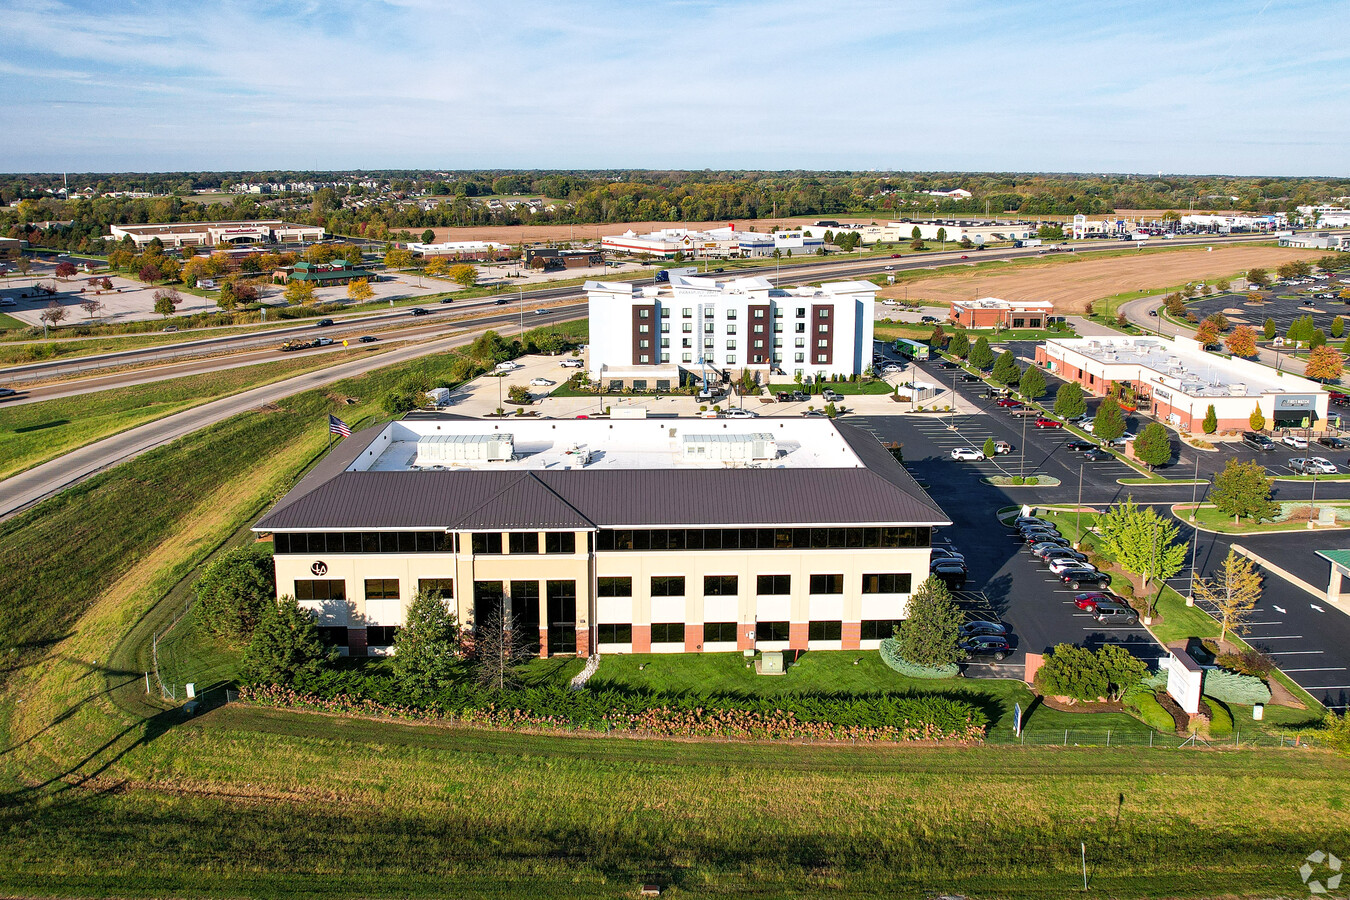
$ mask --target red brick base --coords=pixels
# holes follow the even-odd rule
[[[807,649],[809,637],[809,623],[803,622],[790,622],[789,643],[790,649],[803,651]]]
[[[685,652],[701,652],[703,641],[703,630],[701,625],[686,625],[684,647]]]
[[[841,632],[841,650],[855,650],[860,649],[860,642],[861,622],[843,622]]]
[[[589,656],[590,646],[590,632],[589,628],[578,627],[576,633],[576,655],[580,657],[585,657]]]
[[[752,623],[739,623],[737,626],[737,649],[741,651],[748,650],[753,650],[755,647],[755,641],[746,636],[754,631],[756,626]]]
[[[548,632],[547,627],[541,626],[539,632],[538,654],[539,658],[548,658]]]
[[[651,651],[651,625],[635,625],[632,626],[632,652],[637,653],[647,653]]]

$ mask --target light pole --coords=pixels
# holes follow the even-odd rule
[[[520,333],[523,338],[523,289],[519,291],[520,325]]]
[[[1074,545],[1076,550],[1081,543],[1081,530],[1080,526],[1081,520],[1081,503],[1084,469],[1084,464],[1080,462],[1080,472],[1077,503],[1076,507],[1075,528],[1076,539]]]
[[[1020,453],[1019,472],[1019,476],[1025,477],[1025,467],[1026,427],[1027,416],[1022,415],[1022,430],[1021,441],[1019,449]]]
[[[1312,488],[1310,503],[1310,516],[1307,527],[1310,529],[1314,528],[1316,515],[1315,498],[1318,470],[1315,469],[1313,473]]]
[[[961,367],[957,366],[953,369],[953,380],[951,401],[952,413],[950,429],[954,432],[956,431],[956,423],[957,377]]]

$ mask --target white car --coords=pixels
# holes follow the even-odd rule
[[[725,411],[725,418],[757,418],[758,414],[751,410],[740,408],[731,408]]]
[[[524,368],[522,364],[509,360],[497,364],[494,371],[501,372],[506,372],[513,371],[520,368]]]
[[[978,450],[966,447],[968,448],[956,448],[952,449],[950,455],[952,460],[959,460],[980,461],[985,459],[984,453]]]
[[[581,359],[573,358],[569,358],[561,361],[560,366],[568,368],[577,368],[579,369],[584,367],[584,363]]]
[[[1056,575],[1060,575],[1064,570],[1072,568],[1085,568],[1096,569],[1088,563],[1069,557],[1062,557],[1051,560],[1048,565],[1048,569]]]
[[[1089,434],[1093,434],[1095,427],[1095,421],[1090,419],[1083,421],[1079,428]]]
[[[1317,457],[1310,458],[1294,458],[1290,460],[1290,466],[1293,471],[1300,474],[1336,474],[1338,470],[1336,466],[1325,458]]]
[[[896,374],[903,371],[903,367],[897,364],[892,363],[884,366],[881,370],[883,374]]]
[[[555,382],[546,378],[540,377],[531,380],[529,383],[530,386],[544,387],[553,386]]]
[[[1307,449],[1308,445],[1306,438],[1293,434],[1286,434],[1281,439],[1282,443],[1292,448],[1299,449]]]

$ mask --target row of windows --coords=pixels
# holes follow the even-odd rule
[[[298,601],[346,601],[346,581],[338,579],[295,580],[295,596]],[[401,595],[399,578],[369,578],[364,580],[364,595],[367,600],[399,600]],[[453,599],[453,578],[424,578],[418,580],[418,592],[436,593],[445,599]]]
[[[315,532],[274,534],[274,552],[280,554],[368,553],[453,553],[456,549],[456,534],[447,532],[420,532]],[[575,532],[544,532],[542,541],[538,532],[513,532],[508,534],[507,545],[511,554],[571,554],[576,552]],[[503,536],[501,532],[475,533],[472,537],[473,552],[477,554],[501,554],[503,550]]]
[[[601,530],[596,537],[596,551],[699,550],[798,549],[896,549],[929,547],[931,540],[931,529],[927,527],[840,527],[832,528],[661,529],[634,529]]]
[[[861,577],[861,594],[910,593],[913,576],[909,573],[870,573]],[[597,596],[602,597],[633,597],[633,580],[631,576],[602,576],[597,579]],[[739,577],[735,575],[706,575],[703,582],[703,596],[736,596],[739,592]],[[756,594],[762,596],[778,596],[791,594],[791,576],[787,574],[756,575]],[[650,580],[650,597],[685,596],[685,576],[652,576]],[[811,574],[809,578],[809,593],[813,595],[844,594],[844,574]]]
[[[682,310],[682,318],[693,318],[693,308],[685,306]],[[704,318],[713,318],[716,310],[712,307],[705,307],[703,312]],[[806,308],[798,307],[795,311],[797,318],[805,318],[807,314]],[[737,311],[733,309],[726,309],[726,319],[737,319]],[[765,318],[763,308],[754,310],[754,318],[759,319]],[[782,308],[774,307],[774,318],[780,318],[784,315]],[[828,317],[828,308],[822,309],[819,313],[822,318]],[[662,315],[667,317],[668,311],[663,308]]]

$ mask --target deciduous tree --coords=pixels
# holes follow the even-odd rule
[[[909,600],[905,619],[900,626],[897,638],[899,655],[908,662],[924,667],[937,668],[949,665],[961,657],[956,643],[963,615],[944,583],[931,575],[922,583]]]
[[[1134,454],[1151,468],[1167,463],[1170,459],[1172,454],[1172,444],[1166,428],[1159,422],[1151,422],[1143,428],[1134,444]]]
[[[301,305],[311,303],[315,299],[316,291],[315,286],[312,282],[300,280],[289,280],[282,295],[291,305]]]
[[[1263,287],[1269,283],[1269,274],[1264,268],[1254,268],[1247,271],[1247,280],[1249,284],[1259,287]]]
[[[43,310],[39,317],[44,324],[51,327],[55,327],[67,317],[67,309],[55,300],[51,300]]]
[[[969,353],[969,361],[972,366],[982,370],[987,370],[994,365],[995,358],[986,337],[981,336],[976,339]]]
[[[1276,324],[1272,318],[1267,318],[1264,323],[1263,328],[1264,336],[1267,341],[1272,340],[1276,337],[1277,332],[1277,328]]]
[[[1022,371],[1018,365],[1014,355],[1010,350],[1005,350],[998,358],[993,369],[992,376],[996,381],[1009,386],[1020,383]]]
[[[1344,318],[1339,315],[1333,318],[1330,327],[1330,332],[1332,337],[1338,339],[1342,338],[1345,327]]]
[[[1124,414],[1116,400],[1108,397],[1102,400],[1094,417],[1093,434],[1100,440],[1104,442],[1111,442],[1125,433],[1126,425]]]
[[[1194,581],[1193,594],[1202,601],[1212,605],[1221,626],[1220,642],[1224,640],[1228,631],[1240,634],[1245,631],[1245,621],[1260,600],[1262,593],[1262,577],[1250,558],[1237,554],[1231,547],[1214,579],[1199,578]]]
[[[161,288],[154,293],[154,311],[162,316],[167,317],[174,314],[178,306],[183,301],[181,296],[174,288]]]
[[[520,678],[516,667],[527,658],[530,641],[517,617],[507,614],[502,604],[486,604],[476,614],[473,631],[474,674],[479,684],[491,690],[502,691],[518,686]]]
[[[393,269],[405,269],[411,267],[414,263],[414,255],[409,251],[397,248],[387,250],[384,256],[384,262],[387,267]]]
[[[1098,532],[1102,545],[1108,556],[1127,572],[1140,576],[1145,586],[1151,578],[1162,582],[1178,573],[1184,565],[1187,549],[1186,544],[1176,541],[1179,526],[1169,518],[1165,519],[1151,506],[1139,507],[1130,496],[1125,502],[1116,504],[1098,519]]]
[[[1257,462],[1244,462],[1234,458],[1228,461],[1223,471],[1216,475],[1210,497],[1216,508],[1234,519],[1239,525],[1244,517],[1259,521],[1273,516],[1279,508],[1271,501],[1273,478],[1267,476],[1263,467]]]
[[[467,264],[461,264],[450,268],[447,274],[450,279],[456,283],[466,288],[470,288],[477,284],[478,276],[478,271],[475,266]]]
[[[435,232],[431,229],[426,229],[422,234],[422,243],[429,244],[433,243],[435,239]]]
[[[71,262],[65,261],[61,261],[55,268],[55,276],[64,280],[74,275],[77,271],[75,266]]]
[[[1256,332],[1247,325],[1240,325],[1226,337],[1226,344],[1230,353],[1238,357],[1249,357],[1256,354]]]
[[[1086,413],[1086,401],[1083,389],[1077,382],[1065,382],[1057,389],[1053,409],[1055,415],[1067,419],[1076,418]]]
[[[359,302],[371,299],[374,295],[373,289],[370,287],[367,279],[355,279],[348,284],[347,291],[347,296],[351,299]]]
[[[1343,360],[1341,354],[1331,347],[1321,346],[1312,350],[1308,358],[1305,369],[1305,375],[1310,378],[1325,382],[1335,380],[1341,377],[1343,369]]]
[[[1019,392],[1029,400],[1036,400],[1045,393],[1047,387],[1044,375],[1038,366],[1031,365],[1022,373],[1019,383]]]
[[[81,308],[88,314],[92,323],[95,316],[104,306],[103,302],[91,297],[87,297],[80,302]]]
[[[235,645],[246,644],[251,640],[267,606],[275,604],[276,589],[272,555],[263,547],[255,545],[225,552],[208,565],[194,587],[198,603],[197,614],[200,622],[213,634]]]

